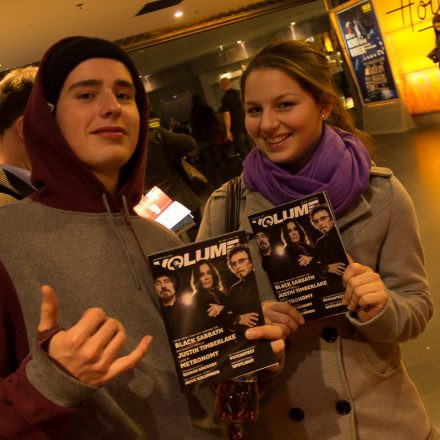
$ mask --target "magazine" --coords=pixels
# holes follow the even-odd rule
[[[245,231],[238,231],[215,238],[183,246],[149,256],[155,289],[167,331],[181,387],[185,391],[247,374],[270,366],[276,363],[269,341],[250,341],[245,338],[245,332],[248,328],[265,324],[258,293],[253,266],[247,244]]]
[[[341,303],[345,289],[342,283],[342,274],[349,263],[346,254],[328,197],[325,191],[249,216],[249,218],[262,259],[262,266],[267,272],[277,299],[292,304],[303,316],[306,320],[310,320],[340,313],[347,312],[346,306]]]
[[[144,195],[138,205],[133,208],[139,216],[156,221],[169,229],[173,230],[177,235],[181,234],[195,225],[190,210],[178,202],[173,200],[158,187],[156,185]]]

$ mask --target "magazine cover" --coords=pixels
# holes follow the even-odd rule
[[[321,192],[256,214],[249,217],[262,258],[262,264],[270,279],[276,296],[278,300],[290,303],[308,320],[345,312],[347,307],[341,303],[345,289],[342,283],[342,275],[348,265],[345,251],[326,192]]]
[[[244,334],[247,329],[264,323],[253,266],[246,240],[246,235],[242,230],[212,239],[183,246],[149,256],[155,289],[167,330],[182,390],[185,391],[243,375],[268,367],[276,363],[269,341],[248,341]]]

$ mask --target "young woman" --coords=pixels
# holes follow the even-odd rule
[[[291,337],[283,372],[273,383],[262,404],[259,418],[249,429],[251,439],[336,439],[369,440],[375,438],[394,438],[404,440],[432,438],[430,424],[421,400],[402,363],[399,343],[416,337],[424,330],[433,310],[428,288],[423,255],[414,208],[408,194],[389,169],[374,166],[365,145],[369,139],[355,128],[332,85],[330,69],[325,56],[308,44],[291,41],[271,44],[260,51],[250,63],[241,80],[243,100],[246,112],[246,127],[257,145],[244,162],[242,193],[240,208],[240,228],[252,232],[247,216],[321,190],[328,191],[346,249],[353,261],[345,270],[343,277],[346,288],[344,300],[348,313],[305,323],[288,304],[272,302],[264,306],[273,312],[272,320],[287,324],[287,313],[296,320],[291,328],[300,327]],[[205,238],[223,233],[226,187],[213,193],[207,204],[198,238]],[[257,271],[263,300],[274,299],[264,271]],[[251,240],[255,265],[260,261],[255,242]]]

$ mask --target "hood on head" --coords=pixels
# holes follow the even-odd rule
[[[122,194],[126,197],[130,212],[134,214],[133,208],[139,201],[142,196],[146,158],[147,116],[148,108],[146,96],[143,84],[138,75],[134,77],[131,71],[136,89],[136,101],[140,115],[139,139],[135,151],[130,159],[121,170],[119,187],[115,195],[111,195],[105,187],[79,158],[73,152],[60,131],[46,99],[44,91],[44,83],[45,67],[50,61],[52,54],[61,46],[81,37],[70,37],[61,40],[48,49],[41,61],[35,81],[24,115],[24,138],[32,168],[32,183],[38,189],[29,197],[35,201],[50,206],[61,209],[85,212],[105,212],[105,207],[102,200],[102,194],[106,194],[111,210],[115,212],[122,210]]]

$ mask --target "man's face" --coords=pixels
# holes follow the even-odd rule
[[[333,228],[334,224],[333,220],[329,214],[326,210],[321,210],[316,212],[315,212],[312,218],[312,222],[315,228],[319,230],[321,233],[326,234]]]
[[[155,279],[154,283],[155,291],[158,296],[161,303],[164,306],[173,304],[176,296],[175,287],[171,279],[167,276],[160,276]]]
[[[257,232],[255,235],[256,242],[260,250],[263,254],[266,254],[270,252],[271,247],[269,239],[265,233],[261,232]]]
[[[139,113],[135,100],[135,89],[131,75],[124,64],[113,59],[97,58],[91,58],[77,65],[68,75],[60,93],[56,106],[55,119],[60,130],[73,152],[95,175],[108,189],[117,187],[121,167],[127,163],[135,150],[138,141],[140,118]]]
[[[229,264],[231,268],[234,273],[238,278],[242,279],[246,278],[249,273],[253,270],[253,266],[248,255],[246,251],[241,251],[232,255],[230,259]]]

